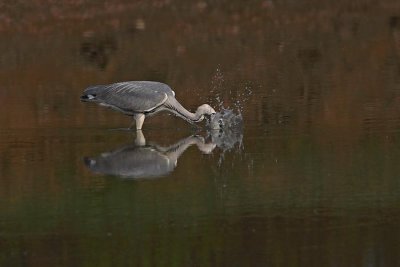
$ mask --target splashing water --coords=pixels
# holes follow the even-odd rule
[[[239,149],[242,145],[243,131],[243,119],[241,113],[235,115],[234,111],[227,109],[223,109],[214,115],[208,123],[208,127],[210,128],[209,135],[211,139],[214,144],[225,152],[230,150],[234,148],[238,143]]]
[[[218,112],[207,122],[208,132],[208,138],[223,152],[219,154],[218,167],[221,168],[227,152],[236,152],[234,153],[230,153],[231,156],[238,157],[242,157],[242,153],[239,152],[244,150],[243,139],[243,131],[244,125],[242,113],[243,113],[247,103],[252,97],[252,87],[258,86],[249,81],[237,83],[228,90],[224,75],[220,68],[217,68],[215,74],[211,79],[210,94],[214,97],[208,100],[214,108],[215,107]]]
[[[243,119],[241,113],[236,114],[233,110],[222,108],[221,111],[212,116],[211,119],[208,124],[209,128],[213,130],[219,130],[242,131],[243,127]]]
[[[242,113],[247,101],[251,98],[252,92],[251,88],[255,85],[248,81],[237,85],[237,87],[226,91],[225,78],[222,70],[218,67],[214,75],[211,80],[211,88],[210,92],[214,98],[210,103],[220,111],[213,115],[207,125],[210,130],[209,134],[215,144],[225,152],[231,150],[238,144],[238,148],[242,148],[243,130],[244,125],[243,120]]]

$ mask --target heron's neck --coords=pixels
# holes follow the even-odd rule
[[[182,118],[191,123],[198,122],[202,120],[203,118],[203,114],[201,111],[197,110],[196,113],[193,113],[184,108],[175,98],[171,97],[169,97],[166,104],[176,115]]]
[[[194,144],[198,144],[196,143],[199,142],[198,138],[191,136],[181,140],[175,144],[165,148],[166,152],[166,154],[170,159],[171,160],[177,160],[184,151],[189,147]]]

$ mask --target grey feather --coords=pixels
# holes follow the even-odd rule
[[[169,96],[174,96],[174,93],[168,85],[158,82],[142,81],[131,81],[127,82],[123,82],[106,85],[96,85],[88,87],[84,92],[82,99],[98,103],[115,108],[125,113],[149,112],[163,104]],[[93,100],[88,97],[84,98],[84,96],[94,96]]]

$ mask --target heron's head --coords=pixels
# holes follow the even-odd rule
[[[89,169],[94,170],[96,169],[97,161],[94,159],[93,158],[85,157],[84,160],[85,165],[89,168]]]
[[[198,115],[198,120],[197,118],[196,122],[199,122],[203,120],[204,119],[204,115],[209,115],[214,116],[212,115],[216,113],[215,111],[211,106],[207,104],[202,104],[204,105],[199,106],[196,112],[197,117]]]
[[[216,112],[211,106],[207,104],[202,104],[204,105],[199,106],[197,110],[198,113],[205,115],[212,115],[216,113]]]

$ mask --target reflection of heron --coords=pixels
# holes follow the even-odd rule
[[[200,105],[196,112],[192,113],[187,110],[176,100],[174,91],[167,85],[159,82],[141,81],[130,81],[128,82],[123,82],[106,85],[96,85],[88,87],[81,96],[81,100],[87,102],[95,102],[103,106],[110,107],[127,115],[134,116],[137,130],[141,129],[144,121],[145,117],[152,115],[164,110],[169,111],[191,123],[202,121],[205,115],[215,114],[215,110],[207,104]]]
[[[190,146],[194,144],[204,153],[211,153],[215,146],[213,143],[206,144],[203,137],[197,136],[191,136],[183,139],[171,146],[163,147],[156,145],[147,145],[141,130],[137,132],[135,144],[128,145],[111,152],[103,153],[99,156],[91,158],[85,158],[84,160],[86,165],[94,172],[104,174],[120,176],[126,178],[146,178],[162,176],[167,174],[174,170],[177,164],[177,161],[181,154]]]

